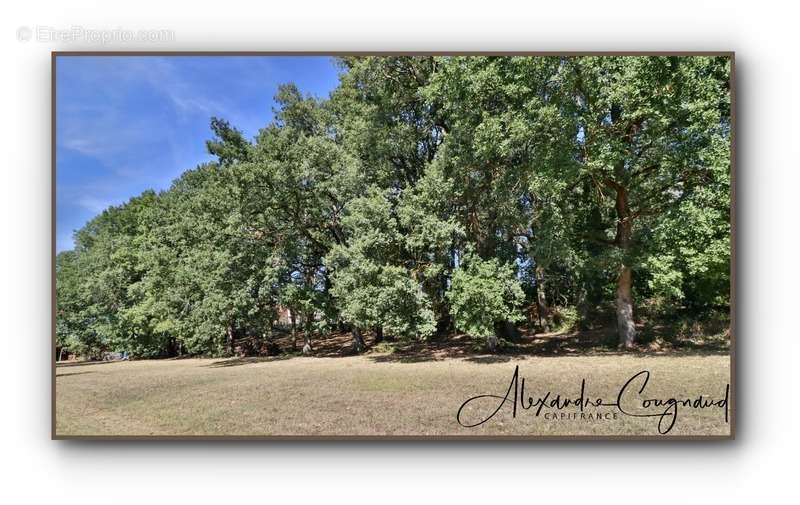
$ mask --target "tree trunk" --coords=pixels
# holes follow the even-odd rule
[[[227,326],[227,333],[226,348],[228,354],[233,354],[234,331],[232,323]]]
[[[578,318],[578,330],[589,330],[589,325],[590,310],[587,291],[584,286],[579,293],[577,306]]]
[[[264,336],[265,340],[269,343],[272,343],[273,339],[273,322],[271,317],[270,317],[266,325],[266,331]]]
[[[172,357],[176,356],[178,353],[178,343],[176,339],[171,337],[168,341],[167,346],[167,356]]]
[[[376,344],[381,342],[384,340],[383,327],[379,325],[375,327],[375,337],[374,341]]]
[[[536,286],[537,307],[540,328],[541,326],[545,332],[550,332],[549,317],[549,311],[545,291],[545,281],[544,268],[538,265],[535,270],[536,281],[535,288]]]
[[[297,336],[296,317],[294,311],[290,309],[287,309],[289,313],[290,324],[291,328],[292,350],[295,351],[297,347]]]
[[[313,317],[313,313],[306,313],[305,320],[304,330],[303,334],[304,340],[304,345],[302,350],[303,354],[308,354],[312,351],[311,342],[312,331]]]
[[[359,353],[363,351],[366,347],[364,339],[359,328],[355,326],[352,328],[353,344],[353,350],[355,353]]]
[[[487,337],[486,346],[487,350],[492,353],[496,351],[498,343],[498,339],[496,335],[495,336],[494,334]]]
[[[620,346],[628,349],[633,348],[636,337],[636,332],[633,314],[632,279],[632,270],[626,257],[628,253],[632,236],[632,218],[629,207],[627,188],[613,181],[610,185],[616,190],[616,199],[615,206],[617,217],[616,244],[623,252],[623,260],[620,266],[617,285],[616,300],[617,326]],[[624,167],[621,163],[616,166],[618,177],[623,171]]]
[[[627,349],[633,348],[636,336],[636,331],[633,316],[632,283],[632,269],[624,263],[621,267],[618,279],[616,297],[616,305],[618,332],[620,339],[620,345]]]

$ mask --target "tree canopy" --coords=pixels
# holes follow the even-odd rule
[[[270,341],[282,311],[288,311],[292,333],[303,332],[305,352],[313,352],[313,338],[332,331],[351,331],[355,351],[364,350],[366,331],[383,338],[422,340],[460,331],[493,350],[521,324],[546,331],[558,311],[576,311],[581,326],[613,315],[621,346],[632,347],[638,342],[637,313],[642,304],[662,310],[727,310],[730,296],[730,60],[725,57],[413,57],[341,57],[339,86],[326,98],[306,96],[291,83],[278,89],[274,119],[251,141],[224,119],[212,118],[208,150],[217,160],[185,172],[166,191],[148,191],[97,216],[75,233],[75,249],[57,255],[57,341],[75,352],[92,356],[107,350],[124,350],[136,356],[232,353],[235,340]]]

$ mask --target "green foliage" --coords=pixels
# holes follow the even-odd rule
[[[511,265],[500,263],[498,259],[484,260],[473,254],[468,254],[464,259],[463,264],[453,272],[452,284],[448,294],[455,323],[457,329],[471,336],[485,338],[494,335],[496,331],[495,325],[500,322],[507,321],[515,322],[523,319],[520,309],[524,301],[524,294]]]
[[[220,164],[225,165],[248,161],[250,158],[250,145],[246,140],[241,132],[232,126],[225,120],[214,117],[211,120],[211,128],[215,135],[215,138],[206,142],[208,152],[218,157]]]
[[[568,332],[576,329],[579,321],[578,313],[576,308],[571,306],[565,307],[557,307],[553,312],[553,323],[557,326],[556,330],[559,332]]]
[[[336,245],[326,259],[326,265],[334,272],[332,293],[338,302],[342,318],[360,328],[382,326],[389,334],[404,338],[426,338],[435,331],[435,321],[430,301],[407,268],[403,267],[400,261],[403,257],[403,238],[398,229],[398,224],[390,201],[379,191],[373,190],[366,196],[353,200],[342,222],[348,236],[348,246]]]
[[[388,336],[419,340],[455,328],[482,340],[497,334],[499,325],[521,321],[522,310],[535,306],[561,330],[572,329],[594,310],[607,312],[614,299],[621,264],[632,267],[634,293],[669,310],[725,309],[730,298],[730,108],[728,59],[704,57],[447,57],[342,57],[339,85],[326,100],[304,95],[291,83],[278,89],[274,119],[250,141],[224,119],[213,118],[207,149],[218,160],[185,172],[164,193],[147,192],[90,220],[75,236],[76,248],[57,257],[57,337],[60,344],[87,356],[120,350],[141,356],[187,353],[230,354],[233,337],[270,338],[279,307],[289,308],[307,337],[347,326],[363,330],[382,329]]]
[[[650,274],[650,278],[647,282],[648,286],[654,295],[666,301],[679,301],[685,297],[684,293],[682,289],[683,281],[683,277],[682,273],[676,266],[676,258],[672,255],[655,255],[647,258],[645,265]]]

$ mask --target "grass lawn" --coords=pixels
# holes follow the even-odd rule
[[[642,412],[641,401],[646,398],[695,398],[700,394],[722,399],[729,379],[730,358],[725,354],[623,354],[523,356],[515,355],[475,355],[442,358],[406,359],[387,352],[372,352],[361,356],[151,360],[144,361],[67,363],[57,365],[56,426],[57,436],[84,435],[553,435],[657,435],[658,418],[640,418],[617,414],[617,418],[591,419],[571,418],[578,408],[544,409],[537,418],[532,410],[519,409],[516,418],[512,418],[510,401],[489,421],[473,429],[460,426],[455,415],[467,399],[484,393],[505,396],[517,364],[520,378],[525,377],[525,395],[537,399],[549,391],[570,398],[578,398],[582,379],[586,378],[586,397],[615,402],[621,386],[636,373],[646,369],[652,374],[643,397],[632,391],[630,405]],[[729,435],[723,408],[697,409],[680,407],[678,418],[669,435]],[[463,410],[465,425],[491,413],[501,400],[484,399],[472,402]],[[612,413],[614,407],[587,407],[586,412]],[[663,407],[646,412],[663,412]]]

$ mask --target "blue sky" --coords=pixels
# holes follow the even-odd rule
[[[264,56],[234,57],[128,57],[118,56],[102,57],[70,56],[57,58],[56,207],[57,212],[56,229],[57,251],[73,248],[72,233],[110,205],[118,205],[147,189],[166,189],[177,176],[200,163],[212,159],[205,150],[205,140],[210,138],[209,120],[213,115],[226,119],[251,139],[272,119],[273,98],[280,84],[294,81],[302,92],[326,98],[337,84],[338,69],[332,59],[325,57],[286,57]]]

